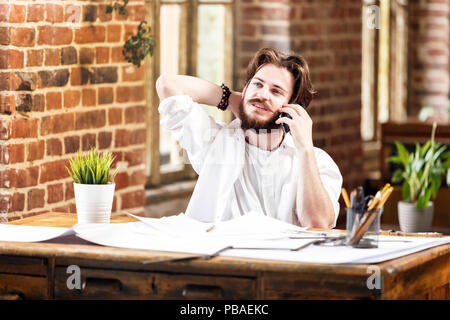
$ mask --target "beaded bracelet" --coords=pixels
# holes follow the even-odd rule
[[[222,83],[221,85],[222,91],[222,97],[220,102],[217,107],[221,110],[224,111],[226,110],[229,104],[229,98],[231,94],[231,92],[229,88]]]

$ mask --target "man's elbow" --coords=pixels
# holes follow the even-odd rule
[[[156,82],[156,89],[159,99],[162,100],[171,96],[176,95],[176,93],[173,84],[174,83],[174,79],[172,79],[172,76],[161,74],[158,78]]]

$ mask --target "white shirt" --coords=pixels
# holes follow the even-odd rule
[[[210,222],[226,220],[243,215],[247,212],[253,211],[291,223],[295,222],[298,181],[302,179],[299,162],[291,135],[287,134],[280,147],[272,151],[264,150],[245,142],[244,132],[240,126],[241,122],[238,118],[227,124],[215,120],[206,113],[201,106],[185,94],[164,99],[159,106],[162,126],[173,133],[180,144],[187,152],[190,162],[199,176],[185,214],[200,221]],[[335,215],[334,221],[330,228],[335,227],[339,211],[339,198],[342,185],[342,177],[336,164],[326,152],[318,148],[314,148],[317,163],[321,180],[333,204]]]

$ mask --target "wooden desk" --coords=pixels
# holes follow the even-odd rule
[[[145,265],[142,261],[171,257],[181,257],[187,254],[106,247],[80,242],[76,244],[0,242],[0,294],[1,298],[48,299],[449,299],[450,279],[450,244],[433,248],[379,264],[382,278],[382,289],[367,289],[368,265],[332,265],[273,261],[225,257],[216,257],[210,260],[195,260],[187,262],[170,262]],[[68,227],[76,223],[76,215],[63,213],[49,213],[12,222],[14,224],[60,226]],[[67,270],[70,265],[80,266],[82,289],[68,289],[67,280],[70,275]],[[113,217],[112,222],[133,221],[127,217]]]

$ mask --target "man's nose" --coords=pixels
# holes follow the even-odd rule
[[[268,101],[269,99],[269,93],[268,91],[265,87],[258,90],[257,95],[257,97],[263,101]]]

